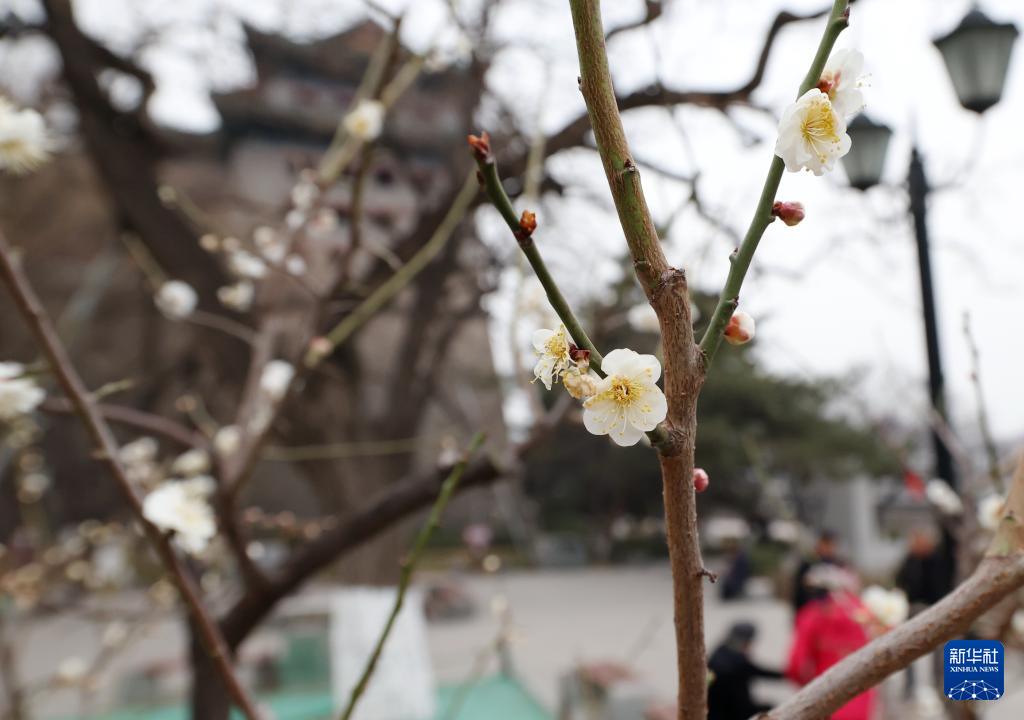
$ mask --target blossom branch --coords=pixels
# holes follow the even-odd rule
[[[109,421],[161,436],[185,448],[198,448],[207,449],[209,444],[202,434],[169,419],[129,407],[118,405],[100,404],[95,407],[105,419]],[[73,402],[66,398],[48,398],[40,405],[40,409],[55,414],[75,414],[77,410]]]
[[[56,378],[75,407],[128,503],[135,517],[177,588],[201,635],[207,651],[221,676],[229,693],[248,720],[258,720],[259,714],[234,672],[228,649],[223,637],[203,606],[199,591],[165,535],[145,517],[141,500],[135,492],[120,461],[117,441],[77,372],[50,319],[17,261],[5,237],[0,232],[0,273],[14,297],[16,304],[45,352]]]
[[[933,650],[941,644],[965,632],[977,618],[1024,585],[1024,457],[1019,464],[1000,524],[1000,528],[990,546],[987,557],[966,581],[935,605],[846,657],[769,713],[760,715],[760,720],[815,720],[829,716],[854,697]]]
[[[576,344],[590,353],[590,366],[600,373],[603,357],[596,347],[575,315],[547,267],[532,237],[536,224],[534,219],[528,228],[524,226],[528,218],[534,217],[528,211],[521,216],[517,214],[502,184],[494,156],[490,149],[488,136],[485,132],[474,145],[471,140],[483,188],[487,196],[516,238],[523,253],[541,284],[552,307]]]
[[[664,346],[667,417],[661,428],[667,437],[658,445],[664,491],[667,540],[672,573],[678,688],[678,718],[706,718],[706,664],[703,613],[703,581],[706,574],[699,549],[693,476],[696,429],[696,401],[704,377],[694,338],[685,273],[668,265],[642,189],[639,170],[631,155],[620,116],[607,57],[599,0],[571,0],[570,4],[580,66],[580,87],[623,233],[628,244],[636,275],[659,319]]]
[[[722,341],[726,327],[738,305],[740,290],[760,241],[769,224],[774,220],[772,209],[785,166],[784,161],[779,156],[774,155],[750,224],[741,244],[730,257],[730,269],[719,299],[700,344],[705,366],[709,367]],[[835,0],[815,56],[796,96],[801,96],[817,84],[833,47],[838,37],[848,24],[848,0]]]
[[[425,523],[418,534],[410,554],[401,562],[401,573],[394,604],[383,629],[369,658],[362,674],[354,688],[347,704],[340,716],[342,720],[350,719],[372,676],[396,620],[404,604],[404,599],[417,565],[429,541],[439,524],[440,518],[457,488],[464,473],[470,457],[479,449],[485,439],[483,433],[477,433],[471,441],[461,461],[454,466],[445,481]]]

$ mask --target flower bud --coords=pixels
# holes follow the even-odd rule
[[[778,201],[774,203],[772,210],[772,215],[779,218],[788,226],[794,226],[800,223],[804,219],[805,215],[804,206],[798,202],[786,202]]]
[[[743,345],[750,341],[755,335],[755,320],[748,314],[741,311],[736,311],[732,316],[724,332],[724,337],[726,341],[733,345]]]
[[[530,236],[536,230],[537,222],[535,213],[528,211],[523,211],[519,224],[520,229],[523,235]]]
[[[488,162],[491,158],[490,136],[485,130],[480,136],[472,135],[467,135],[467,141],[471,148],[476,159],[481,162]]]
[[[693,473],[693,482],[694,488],[697,493],[701,493],[708,489],[710,481],[708,473],[703,468],[694,468]]]

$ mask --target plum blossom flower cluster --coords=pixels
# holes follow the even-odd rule
[[[20,109],[0,95],[0,170],[15,175],[23,175],[36,169],[49,158],[52,142],[47,132],[43,119],[39,113],[31,109]]]
[[[661,373],[661,365],[655,356],[639,354],[629,349],[613,349],[602,361],[603,378],[589,369],[589,352],[580,349],[572,343],[564,326],[553,329],[540,329],[534,332],[532,340],[538,358],[534,370],[535,380],[540,380],[549,391],[559,378],[571,396],[583,402],[583,421],[588,431],[596,435],[609,435],[617,445],[628,446],[636,444],[646,432],[653,431],[667,415],[667,400],[657,383]]]
[[[852,142],[847,132],[847,121],[863,108],[862,82],[863,56],[858,50],[844,49],[835,52],[830,58],[816,87],[809,89],[784,111],[779,124],[775,154],[783,160],[788,171],[793,172],[805,169],[819,176],[833,169],[836,161],[848,153]]]
[[[363,142],[370,142],[377,139],[382,133],[385,116],[385,108],[383,103],[375,100],[363,99],[343,118],[343,126],[346,132],[351,136]]]
[[[215,489],[215,481],[209,475],[198,475],[184,480],[170,478],[145,496],[143,503],[143,514],[147,520],[163,531],[173,533],[173,542],[185,552],[195,555],[202,553],[217,533],[216,519],[208,499]]]
[[[42,402],[45,397],[45,393],[32,378],[25,375],[25,368],[21,364],[13,362],[0,362],[0,422],[9,422],[33,412]]]

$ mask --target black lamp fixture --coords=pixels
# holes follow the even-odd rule
[[[888,146],[893,133],[888,126],[873,121],[862,113],[857,116],[848,124],[847,131],[852,141],[850,150],[841,160],[850,185],[855,188],[863,191],[879,184],[883,172]]]
[[[1001,98],[1012,51],[1018,32],[1013,23],[995,23],[976,8],[970,11],[956,28],[946,35],[933,41],[942,55],[962,107],[980,114],[998,102]]]

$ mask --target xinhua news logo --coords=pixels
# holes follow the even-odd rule
[[[958,640],[946,643],[944,650],[945,657],[944,688],[946,696],[953,700],[998,700],[1004,693],[1004,648],[1000,642],[984,640]]]

